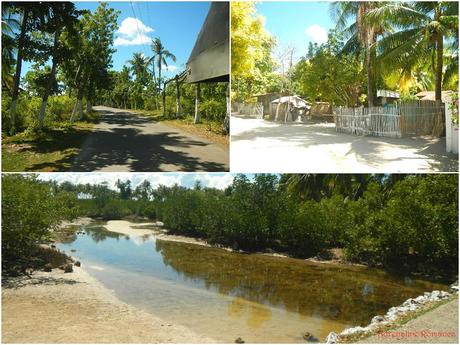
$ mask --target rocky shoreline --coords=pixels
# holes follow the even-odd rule
[[[411,313],[421,310],[431,303],[434,303],[449,299],[454,295],[458,295],[459,286],[458,281],[450,285],[450,292],[435,290],[431,292],[427,292],[415,298],[410,298],[398,306],[390,308],[385,315],[377,315],[372,318],[370,324],[365,327],[359,326],[345,329],[340,333],[330,332],[324,341],[328,344],[347,342],[347,339],[358,336],[363,337],[367,335],[371,335],[383,329],[383,327],[390,327],[403,317]]]

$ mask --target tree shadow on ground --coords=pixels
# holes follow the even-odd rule
[[[360,136],[336,132],[334,124],[326,123],[282,124],[261,120],[261,126],[232,135],[232,142],[244,145],[242,141],[252,142],[257,140],[266,139],[273,141],[279,141],[280,145],[287,143],[292,146],[292,152],[296,151],[296,147],[307,148],[313,148],[327,152],[335,150],[334,145],[348,145],[348,149],[343,156],[344,159],[349,155],[355,155],[358,162],[377,170],[384,165],[393,162],[401,162],[411,160],[426,161],[427,170],[458,171],[458,156],[445,152],[445,138],[424,137],[410,138],[395,138]],[[391,150],[398,153],[390,156],[385,154]],[[253,144],[247,144],[249,152]]]
[[[55,161],[44,162],[40,164],[35,164],[25,167],[25,171],[48,170],[64,171],[71,167],[73,160],[89,133],[91,133],[91,129],[73,128],[57,129],[48,129],[40,137],[35,140],[18,140],[8,146],[15,152],[20,153],[26,153],[31,155],[38,154],[50,154],[54,153],[58,154],[62,153],[65,156],[57,162]]]
[[[22,275],[17,277],[2,277],[2,288],[9,289],[17,289],[29,285],[60,285],[64,284],[68,285],[72,285],[82,283],[74,279],[66,278],[62,277],[40,276],[36,276]]]
[[[224,164],[212,161],[212,158],[200,149],[207,147],[210,143],[182,135],[179,131],[164,131],[164,127],[160,129],[150,127],[157,122],[144,117],[136,117],[129,113],[104,111],[104,115],[100,117],[100,125],[92,132],[83,145],[80,153],[73,162],[71,171],[93,171],[107,168],[134,171],[223,171],[228,169]]]

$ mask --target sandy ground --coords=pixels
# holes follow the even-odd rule
[[[200,336],[184,327],[167,323],[152,315],[123,303],[117,299],[113,292],[105,288],[96,280],[90,276],[81,268],[75,267],[74,273],[64,273],[58,269],[50,273],[40,272],[33,274],[31,278],[19,278],[3,287],[2,292],[2,343],[203,343],[214,342],[210,339]]]
[[[77,218],[72,221],[63,221],[60,225],[60,227],[65,227],[75,225],[87,225],[94,221],[92,218],[86,217],[81,217]]]
[[[114,171],[119,172],[138,171],[228,171],[229,154],[228,149],[222,147],[205,138],[163,124],[159,122],[154,122],[146,117],[136,116],[127,111],[108,107],[93,107],[101,113],[99,120],[83,144],[80,152],[74,161],[70,171]]]
[[[112,220],[107,222],[107,223],[103,225],[108,231],[114,232],[129,236],[140,236],[140,237],[153,234],[152,229],[143,229],[138,227],[147,226],[153,226],[155,223],[133,223],[129,221],[123,220]]]
[[[355,173],[378,173],[452,171],[458,171],[458,155],[445,153],[445,138],[409,138],[393,139],[389,138],[357,136],[335,132],[334,123],[296,124],[285,124],[275,123],[260,119],[231,116],[231,163],[232,171],[255,173],[259,172],[288,173],[328,173],[332,172]]]
[[[459,307],[457,298],[410,321],[401,327],[390,331],[390,332],[364,339],[360,343],[458,343],[458,328],[459,322],[458,313]]]

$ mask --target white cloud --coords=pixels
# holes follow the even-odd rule
[[[137,45],[148,44],[151,42],[151,38],[147,34],[154,31],[153,28],[146,26],[143,22],[136,18],[126,17],[122,22],[116,33],[120,35],[115,39],[114,44],[116,46],[120,46]]]
[[[305,29],[305,34],[314,42],[319,44],[326,43],[328,38],[328,34],[326,29],[319,25],[315,24],[310,26]]]
[[[162,65],[162,70],[165,70],[171,72],[175,72],[178,68],[177,66],[171,65],[167,65],[169,66]]]
[[[234,175],[230,174],[223,174],[219,175],[213,174],[202,174],[200,180],[202,181],[203,185],[208,187],[220,189],[224,189],[230,185],[231,185],[233,181]]]

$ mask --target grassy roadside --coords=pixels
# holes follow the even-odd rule
[[[87,121],[71,123],[57,123],[52,126],[39,133],[30,133],[24,132],[8,137],[2,137],[2,172],[12,172],[43,171],[47,172],[58,171],[66,171],[71,167],[73,159],[78,153],[86,137],[91,131],[97,120],[97,113],[92,113]]]
[[[150,118],[154,121],[161,121],[163,124],[180,129],[184,131],[207,139],[214,143],[227,147],[229,146],[229,136],[224,134],[222,130],[222,124],[204,119],[198,124],[194,124],[194,117],[189,115],[185,115],[180,118],[175,119],[162,115],[161,111],[140,110],[126,109],[127,111]]]
[[[360,333],[346,337],[340,337],[339,343],[354,343],[361,342],[365,343],[368,338],[378,335],[380,333],[395,330],[403,326],[412,320],[416,319],[421,316],[433,310],[458,298],[458,294],[454,294],[448,298],[444,300],[428,303],[418,310],[410,312],[400,317],[393,322],[379,327],[370,332]]]

